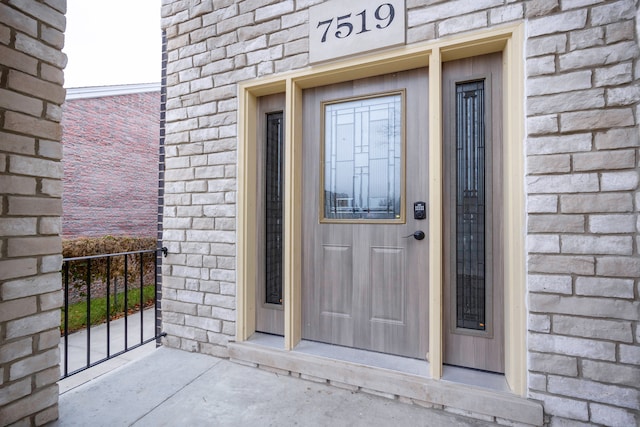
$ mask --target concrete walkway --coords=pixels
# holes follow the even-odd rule
[[[492,424],[364,393],[350,391],[289,376],[284,376],[210,356],[161,347],[140,358],[60,395],[59,420],[50,426],[294,426],[391,426],[395,427],[408,426],[487,426]]]

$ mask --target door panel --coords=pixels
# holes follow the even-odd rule
[[[428,341],[428,238],[420,241],[405,237],[420,229],[429,235],[428,221],[413,219],[413,202],[428,199],[427,118],[428,81],[426,68],[306,90],[303,94],[303,245],[302,260],[303,338],[340,345],[420,358],[425,358]]]
[[[372,247],[370,254],[370,262],[371,304],[370,308],[372,321],[383,322],[387,322],[393,324],[401,324],[405,319],[406,284],[404,271],[405,265],[405,248]],[[395,283],[394,287],[389,286],[388,283]]]
[[[323,245],[323,262],[322,269],[325,273],[322,277],[322,286],[321,305],[322,315],[329,316],[346,316],[350,317],[352,313],[352,291],[353,293],[352,281],[346,279],[352,277],[352,248],[347,246]]]
[[[502,235],[502,57],[499,53],[443,63],[444,180],[444,363],[495,372],[504,372],[503,278],[502,269],[503,252]]]
[[[261,184],[257,189],[257,208],[260,213],[256,229],[259,239],[256,245],[256,258],[258,262],[256,269],[256,331],[284,335],[284,314],[282,302],[283,268],[283,213],[282,208],[284,200],[284,117],[285,97],[283,93],[260,98],[258,101],[257,134],[257,148],[258,168],[257,175]]]

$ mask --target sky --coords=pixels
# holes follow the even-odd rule
[[[161,76],[161,37],[160,20],[161,0],[67,0],[65,43],[63,50],[67,54],[68,63],[65,69],[65,88],[160,82]]]

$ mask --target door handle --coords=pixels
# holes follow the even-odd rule
[[[419,230],[407,236],[404,236],[404,238],[414,237],[414,239],[418,240],[422,240],[424,239],[426,235],[425,234],[422,230]]]

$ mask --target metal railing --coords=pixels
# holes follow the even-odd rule
[[[63,259],[63,274],[64,300],[62,328],[62,378],[68,377],[154,341],[161,346],[160,338],[167,335],[161,331],[160,313],[159,262],[160,254],[167,255],[167,248],[136,251]],[[86,327],[75,331],[70,331],[70,315],[79,316],[80,309],[70,313],[70,306],[87,304],[83,314]],[[145,288],[149,289],[151,279],[153,283],[153,307],[147,307],[149,300],[145,298]],[[92,305],[98,299],[100,311],[97,319],[92,319]],[[130,294],[138,288],[139,297],[137,301],[130,301]],[[122,299],[122,311],[118,311],[118,299]],[[149,322],[148,317],[153,309],[153,321]],[[139,338],[136,328],[139,320]],[[116,331],[113,327],[117,321]]]

